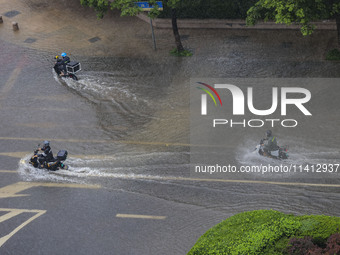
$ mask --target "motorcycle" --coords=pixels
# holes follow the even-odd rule
[[[60,65],[58,65],[58,61],[59,57],[57,56],[54,58],[58,60],[57,61],[54,66],[53,68],[56,73],[59,77],[70,78],[77,81],[78,79],[79,78],[75,75],[80,71],[81,71],[81,64],[78,62],[74,61],[70,61],[70,62],[66,64],[66,73],[60,69]]]
[[[271,158],[281,160],[288,159],[288,146],[284,146],[282,147],[278,146],[277,150],[266,152],[264,149],[264,145],[262,139],[260,143],[255,148],[254,153],[256,153],[262,156]]]
[[[57,155],[57,157],[54,157],[51,161],[47,162],[43,156],[41,155],[43,154],[38,154],[39,150],[35,150],[33,155],[30,159],[29,164],[36,168],[43,169],[43,168],[51,171],[55,171],[61,169],[68,170],[68,165],[64,164],[63,161],[65,161],[67,157],[68,153],[66,150],[60,150]]]

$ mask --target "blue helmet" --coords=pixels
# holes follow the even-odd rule
[[[64,52],[62,53],[61,54],[62,57],[66,57],[68,55]]]
[[[48,141],[44,141],[43,144],[43,148],[45,148],[49,146],[50,144],[50,142]]]

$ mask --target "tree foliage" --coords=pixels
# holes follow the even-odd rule
[[[301,25],[301,31],[303,35],[309,35],[314,32],[315,26],[311,22],[325,19],[338,18],[340,14],[340,0],[259,0],[255,5],[248,10],[247,15],[247,25],[255,25],[259,20],[264,19],[264,21],[273,20],[277,23],[281,23],[289,25],[296,23]]]
[[[184,1],[180,1],[176,6],[178,18],[189,19],[246,19],[248,9],[255,4],[258,0],[186,0]],[[161,18],[171,18],[171,9],[166,6],[160,15]]]
[[[86,6],[88,6],[94,8],[97,14],[97,17],[101,19],[102,18],[103,18],[105,13],[109,10],[110,6],[110,2],[107,0],[80,0],[81,5]]]
[[[97,18],[103,18],[104,14],[110,9],[117,9],[121,11],[121,16],[134,16],[143,11],[143,9],[139,7],[135,4],[136,0],[116,0],[112,1],[106,0],[80,0],[81,4],[85,6],[93,7],[97,13]],[[175,39],[177,51],[180,52],[184,51],[180,38],[177,25],[177,20],[176,9],[181,0],[163,0],[163,4],[168,7],[172,9],[172,23],[173,31]],[[161,13],[158,9],[159,6],[156,4],[157,0],[149,0],[148,3],[154,7],[147,13],[150,18],[156,18]]]
[[[103,18],[104,14],[110,9],[117,9],[121,11],[121,16],[134,16],[138,14],[143,11],[142,8],[140,8],[135,4],[136,0],[117,0],[113,1],[105,0],[80,0],[81,4],[85,6],[93,7],[97,13],[97,18]],[[157,0],[150,0],[148,1],[153,7],[148,14],[149,17],[154,18],[159,16],[160,12],[158,9],[158,5],[156,4]],[[164,4],[171,8],[176,8],[180,0],[163,0]]]

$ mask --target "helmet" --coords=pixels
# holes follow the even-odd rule
[[[60,58],[59,57],[58,54],[55,58],[56,59]]]
[[[43,144],[43,148],[45,148],[49,146],[50,144],[50,142],[48,141],[44,141]]]
[[[266,133],[267,137],[270,137],[272,135],[272,131],[271,130],[267,130]]]
[[[64,52],[62,53],[61,54],[62,57],[66,57],[68,55]]]

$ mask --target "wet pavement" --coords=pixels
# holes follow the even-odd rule
[[[0,198],[0,216],[1,238],[9,233],[18,225],[23,227],[3,244],[0,239],[0,253],[13,254],[185,254],[200,236],[211,226],[232,215],[246,210],[273,209],[296,214],[322,214],[340,216],[339,186],[329,187],[326,180],[317,181],[315,186],[299,185],[279,185],[267,182],[222,182],[190,178],[190,78],[204,77],[225,78],[235,77],[252,78],[294,78],[301,77],[340,78],[340,63],[324,61],[325,52],[336,44],[336,31],[318,31],[310,37],[302,38],[299,31],[195,30],[181,30],[185,46],[193,50],[195,56],[188,58],[174,58],[167,54],[173,46],[171,31],[156,29],[158,51],[153,51],[149,25],[135,18],[119,18],[117,13],[110,14],[101,21],[96,20],[93,10],[80,7],[78,2],[33,0],[22,2],[0,0],[4,22],[0,27],[0,114],[1,120],[0,143],[0,194],[7,194]],[[68,149],[70,170],[51,173],[30,167],[27,163],[19,163],[29,158],[34,148],[45,139],[50,140],[54,153],[62,149]],[[52,71],[53,57],[62,51],[67,51],[72,59],[80,61],[82,66],[78,81],[59,79]],[[36,212],[21,211],[21,217],[1,221],[7,209],[38,210],[45,212],[26,226],[20,225]],[[249,137],[240,132],[229,144],[241,151],[248,148]],[[117,218],[116,214],[128,214],[166,216],[165,220],[154,220]],[[339,159],[337,126],[327,126],[327,132],[335,132],[332,146],[332,159]],[[9,190],[19,191],[21,182],[33,184],[19,194],[30,194],[25,197],[9,197]],[[20,31],[14,33],[9,26],[14,19],[19,22]],[[312,141],[300,139],[301,144],[305,147],[318,143],[317,138]],[[306,160],[312,159],[317,151],[325,147],[318,147]],[[54,183],[61,186],[51,187],[45,184]],[[241,161],[232,155],[230,161]],[[279,176],[272,181],[281,182]],[[331,183],[339,184],[338,178]],[[317,155],[323,160],[327,156]],[[334,104],[333,114],[338,106]]]

